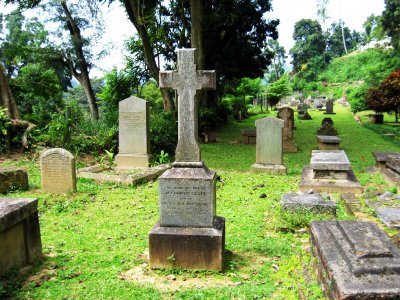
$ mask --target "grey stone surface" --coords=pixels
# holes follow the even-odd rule
[[[297,152],[298,150],[298,146],[294,143],[293,139],[294,123],[294,110],[289,107],[283,107],[278,110],[277,116],[278,118],[283,120],[284,121],[283,132],[283,152]]]
[[[382,175],[389,184],[394,185],[399,189],[400,189],[400,174],[397,172],[389,168],[377,168]]]
[[[42,154],[40,160],[42,183],[42,187],[44,191],[49,192],[60,192],[64,193],[76,191],[76,180],[75,159],[73,155],[65,149],[59,148],[54,148],[46,151]]]
[[[392,228],[400,229],[400,208],[392,207],[382,207],[377,209],[377,215],[378,217],[387,227]]]
[[[0,198],[0,276],[6,273],[13,268],[17,268],[22,267],[28,264],[32,264],[39,260],[42,256],[42,249],[39,224],[37,207],[38,201],[32,198]]]
[[[245,144],[256,144],[256,129],[250,128],[248,129],[242,129],[241,132],[242,143]]]
[[[272,117],[265,117],[256,121],[257,134],[256,153],[256,164],[275,165],[282,165],[283,158],[282,154],[283,150],[282,133],[282,129],[285,121]]]
[[[344,150],[312,150],[311,160],[310,165],[312,169],[317,170],[329,170],[346,171],[350,169],[350,163]]]
[[[306,165],[303,169],[302,175],[299,186],[300,190],[304,192],[311,190],[318,192],[325,192],[332,193],[330,192],[361,194],[363,190],[354,173],[351,169],[347,171],[347,179],[345,180],[319,179],[314,178],[314,173],[313,169]]]
[[[115,160],[118,168],[123,169],[129,169],[137,167],[147,167],[151,158],[150,151],[149,119],[148,108],[148,101],[133,96],[119,102],[119,153],[116,155]]]
[[[198,124],[197,117],[197,103],[195,103],[195,98],[196,90],[207,89],[216,89],[216,80],[215,71],[208,71],[196,70],[196,66],[194,63],[194,57],[195,49],[179,49],[177,52],[177,61],[178,71],[165,71],[159,73],[159,84],[161,88],[172,88],[177,90],[178,98],[178,143],[175,155],[176,163],[183,162],[200,162],[201,158],[199,145],[197,141]]]
[[[326,144],[340,144],[341,140],[339,137],[335,136],[330,136],[320,135],[315,136],[317,137],[318,142],[320,142]]]
[[[282,209],[288,211],[298,211],[300,212],[305,210],[309,210],[316,213],[323,213],[336,214],[336,202],[331,200],[324,200],[319,193],[313,193],[311,194],[307,193],[287,193],[283,194],[280,202]]]
[[[92,179],[98,182],[105,182],[118,183],[126,185],[133,185],[156,179],[161,175],[167,170],[171,168],[171,164],[162,164],[154,167],[148,168],[140,172],[133,174],[105,174],[101,172],[108,170],[107,166],[101,165],[97,165],[90,167],[79,169],[77,175],[78,178],[83,178]]]
[[[400,299],[400,251],[386,235],[373,223],[358,221],[317,221],[312,223],[310,228],[313,254],[316,258],[316,265],[318,273],[318,280],[323,287],[327,298],[333,299]]]
[[[394,156],[388,155],[386,161],[386,166],[393,170],[394,171],[398,173],[400,173],[400,156]]]
[[[317,131],[317,135],[334,136],[338,135],[337,134],[337,130],[334,128],[334,124],[332,119],[330,118],[324,118],[321,123],[321,129],[320,127]]]
[[[164,227],[166,226],[185,227],[212,227],[214,220],[216,207],[215,200],[215,185],[216,175],[214,171],[210,171],[206,167],[202,168],[178,168],[174,167],[159,177],[159,189],[160,225]]]
[[[23,169],[15,167],[7,166],[0,166],[0,193],[5,193],[10,192],[10,191],[19,189],[20,190],[25,190],[29,188],[28,180],[28,176],[27,172]]]
[[[326,112],[323,114],[336,114],[333,111],[333,100],[327,100],[325,106],[326,104]]]
[[[386,164],[387,157],[390,156],[400,156],[400,152],[387,152],[376,151],[372,152],[372,154],[374,157],[376,161],[376,162]]]
[[[348,173],[347,175],[348,170],[318,170],[314,169],[313,172],[313,178],[316,179],[336,180],[347,180]]]
[[[258,163],[251,165],[251,170],[256,173],[276,174],[277,175],[285,175],[287,172],[287,168],[283,165],[262,164],[256,164]]]

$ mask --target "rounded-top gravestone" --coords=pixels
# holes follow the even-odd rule
[[[46,151],[42,154],[40,160],[42,183],[42,187],[44,191],[49,192],[62,192],[60,193],[75,192],[76,190],[76,180],[75,159],[73,155],[65,149],[59,148],[54,148]]]

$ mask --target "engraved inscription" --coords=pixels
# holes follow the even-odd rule
[[[121,112],[120,115],[122,122],[123,126],[127,129],[134,129],[140,126],[144,126],[146,122],[145,117],[146,117],[144,112]]]

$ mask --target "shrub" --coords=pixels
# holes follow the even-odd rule
[[[11,123],[6,113],[6,109],[0,106],[0,152],[2,152],[6,150],[7,145],[7,141],[6,141],[9,128],[10,128]]]
[[[175,120],[172,112],[168,112],[160,111],[162,112],[153,113],[150,117],[150,135],[151,153],[155,155],[160,153],[163,149],[165,153],[175,153],[177,142],[178,137],[177,132],[178,129],[176,120]]]

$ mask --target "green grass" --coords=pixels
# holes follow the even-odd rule
[[[255,162],[255,145],[246,145],[233,143],[241,139],[239,129],[254,127],[254,121],[264,115],[253,116],[241,122],[232,121],[217,132],[218,143],[202,145],[202,158],[208,167],[217,171],[220,179],[217,183],[217,214],[226,218],[226,240],[225,271],[220,273],[182,270],[170,270],[156,271],[143,267],[147,274],[170,286],[174,286],[175,282],[168,281],[167,276],[174,273],[178,282],[195,278],[200,283],[208,279],[234,283],[227,287],[220,286],[167,289],[146,283],[141,283],[120,279],[122,274],[145,263],[144,253],[148,250],[148,233],[158,220],[158,182],[152,182],[132,187],[110,184],[97,184],[90,180],[79,179],[77,194],[48,194],[40,190],[40,175],[37,155],[18,162],[7,162],[7,164],[22,166],[28,170],[31,189],[25,192],[18,191],[8,194],[7,197],[35,197],[39,199],[40,220],[43,248],[45,259],[26,275],[11,274],[9,279],[0,284],[0,297],[20,299],[246,299],[300,299],[300,292],[308,299],[325,299],[316,281],[316,276],[311,265],[309,246],[308,224],[315,219],[332,219],[332,216],[310,214],[282,214],[279,203],[283,193],[297,191],[302,168],[309,163],[311,150],[316,148],[315,134],[325,116],[317,110],[310,110],[312,121],[295,120],[295,140],[301,150],[297,153],[284,154],[284,162],[288,169],[288,176],[274,176],[250,173],[250,166]],[[335,106],[336,115],[329,115],[333,120],[342,140],[342,147],[346,152],[361,183],[370,190],[389,189],[379,175],[364,173],[364,166],[373,165],[372,151],[400,151],[400,147],[376,133],[356,123],[348,110]],[[346,212],[343,203],[338,201],[338,219],[353,219]],[[277,115],[274,111],[268,115]]]

